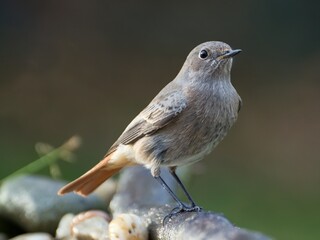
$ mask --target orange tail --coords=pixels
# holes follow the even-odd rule
[[[93,192],[96,188],[113,175],[119,171],[124,167],[130,163],[126,159],[122,159],[115,164],[108,163],[112,155],[112,154],[106,157],[90,170],[80,177],[62,188],[58,192],[59,195],[62,195],[72,191],[82,196],[86,196]]]

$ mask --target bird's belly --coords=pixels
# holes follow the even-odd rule
[[[229,123],[214,123],[216,124],[205,125],[202,127],[194,128],[198,131],[193,131],[183,136],[190,136],[188,137],[175,139],[175,145],[170,147],[169,148],[162,162],[162,165],[171,166],[178,166],[193,163],[203,159],[207,155],[219,144],[226,135],[228,131],[231,126]]]
[[[170,166],[179,166],[193,163],[203,159],[205,155],[209,154],[214,147],[222,140],[231,126],[229,122],[227,121],[216,122],[210,121],[204,123],[202,122],[193,121],[192,125],[177,124],[172,127],[165,128],[158,132],[150,136],[146,136],[134,144],[135,154],[135,161],[140,164],[148,165],[151,167],[155,165]]]
[[[191,164],[201,160],[212,151],[214,143],[215,142],[210,142],[212,143],[207,144],[202,150],[195,154],[182,156],[176,159],[172,159],[168,161],[164,162],[164,164],[162,165],[169,166],[179,166]]]

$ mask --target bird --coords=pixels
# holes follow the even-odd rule
[[[177,167],[197,162],[209,154],[226,135],[229,130],[236,121],[243,102],[231,82],[231,70],[234,56],[240,53],[242,49],[233,49],[226,43],[219,41],[209,41],[198,45],[188,55],[181,69],[173,80],[166,85],[142,111],[135,117],[111,147],[101,161],[83,175],[60,189],[57,194],[62,195],[71,192],[86,196],[93,192],[102,183],[125,167],[137,165],[142,165],[150,170],[151,174],[172,197],[178,204],[166,217],[170,217],[181,212],[201,211],[203,209],[195,203],[176,173]],[[161,167],[166,167],[183,191],[190,203],[186,204],[180,200],[167,184],[161,176]]]

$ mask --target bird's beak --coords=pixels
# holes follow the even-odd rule
[[[225,54],[220,57],[225,58],[229,58],[233,57],[243,51],[240,49],[234,49],[236,50],[232,50]]]

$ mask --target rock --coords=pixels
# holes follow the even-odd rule
[[[134,214],[119,214],[110,222],[109,227],[109,234],[110,240],[147,240],[148,238],[148,232],[147,225],[142,218]]]
[[[23,234],[10,239],[11,240],[53,240],[53,238],[50,234],[44,233],[26,233],[28,234]]]
[[[109,223],[110,217],[105,212],[99,211],[86,211],[88,212],[81,213],[74,217],[71,224],[71,235],[77,239],[78,240],[108,240],[109,238]]]
[[[59,223],[58,227],[56,231],[56,238],[59,239],[64,239],[69,240],[73,239],[71,235],[71,224],[73,219],[75,215],[70,213],[64,215],[61,219]]]
[[[177,205],[171,203],[169,196],[156,181],[152,181],[149,171],[142,168],[132,168],[123,171],[118,184],[118,191],[111,202],[110,207],[114,214],[123,213],[133,213],[141,217],[148,226],[150,239],[165,240],[180,239],[189,240],[238,240],[242,239],[249,240],[270,240],[270,238],[261,234],[234,226],[230,221],[220,214],[205,211],[197,212],[186,212],[177,214],[167,221],[163,222],[164,217]],[[170,181],[166,180],[169,185],[171,185]],[[170,203],[169,205],[164,203]]]
[[[16,223],[24,229],[28,231],[37,232],[45,232],[54,233],[61,217],[67,213],[78,213],[90,209],[106,209],[104,202],[94,195],[84,198],[72,193],[64,196],[58,196],[57,192],[65,183],[65,182],[53,180],[49,178],[41,176],[21,176],[16,178],[10,179],[3,183],[0,189],[0,215]]]
[[[223,216],[219,214],[211,212],[191,212],[189,213],[183,213],[179,214],[171,219],[163,226],[159,226],[159,228],[154,228],[153,231],[157,237],[156,239],[173,239],[196,240],[241,240],[239,239],[248,240],[270,240],[270,238],[259,233],[240,228],[235,226],[228,220]]]

